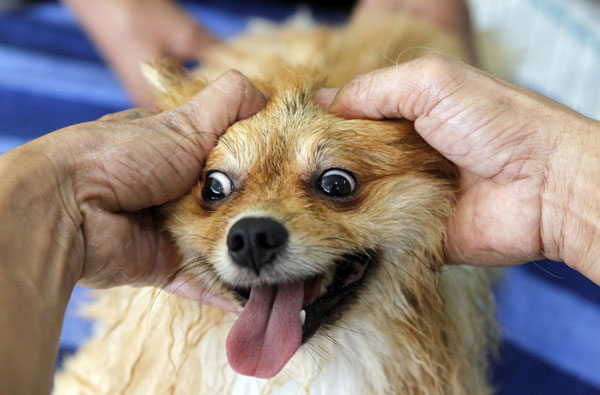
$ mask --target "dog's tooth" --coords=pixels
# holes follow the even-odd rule
[[[327,287],[322,281],[320,288],[319,297],[322,296],[327,293]]]
[[[299,314],[301,325],[303,326],[305,322],[306,316],[306,312],[303,308],[303,310],[301,310],[300,315]]]
[[[328,271],[330,272],[326,272],[323,279],[322,284],[326,285],[324,286],[326,287],[330,286],[333,282],[334,272],[332,271]]]

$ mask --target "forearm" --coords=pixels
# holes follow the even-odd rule
[[[51,164],[44,159],[42,152],[24,147],[14,152],[10,152],[0,157],[0,178],[2,185],[2,193],[0,197],[0,211],[2,218],[0,229],[0,305],[2,309],[0,320],[0,393],[41,394],[49,392],[53,365],[56,355],[64,312],[71,292],[79,274],[69,270],[67,263],[78,251],[78,233],[73,221],[66,213],[64,200],[57,193],[57,180]]]
[[[62,2],[70,8],[77,18],[83,28],[97,46],[103,55],[107,57],[110,62],[114,59],[110,58],[119,51],[112,47],[116,42],[125,42],[132,39],[131,37],[122,37],[124,29],[129,29],[133,30],[131,18],[132,10],[135,3],[130,0],[63,0]]]
[[[565,125],[562,147],[553,159],[553,169],[548,175],[548,188],[543,196],[546,218],[553,218],[552,220],[542,221],[542,236],[545,241],[545,255],[552,259],[563,261],[600,285],[600,122],[588,119],[583,120]]]

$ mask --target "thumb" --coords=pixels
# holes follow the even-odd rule
[[[337,114],[349,118],[385,119],[404,118],[415,121],[419,116],[429,113],[446,96],[445,87],[460,76],[468,66],[440,55],[429,55],[413,61],[373,71],[356,77],[338,90],[332,89],[323,89],[315,93],[314,98],[315,102]]]
[[[249,117],[264,108],[266,101],[265,96],[244,76],[239,71],[231,70],[226,72],[187,102],[177,107],[156,115],[158,121],[175,130],[193,143],[196,156],[203,159],[205,155],[214,145],[219,137],[230,125],[239,120]]]
[[[228,71],[184,104],[156,115],[121,121],[103,127],[109,131],[106,145],[110,147],[110,159],[103,162],[107,179],[99,178],[107,185],[106,192],[97,198],[103,206],[111,211],[136,211],[152,206],[160,205],[183,195],[196,181],[208,153],[214,146],[218,138],[234,122],[249,117],[264,107],[265,99],[261,92],[252,85],[250,81],[239,72]],[[119,149],[115,150],[114,136],[120,137]],[[100,182],[94,179],[94,185]]]
[[[331,91],[323,91],[315,93],[315,102],[320,103],[330,102],[329,110],[344,117],[375,119],[403,118],[414,121],[415,130],[430,145],[455,164],[481,177],[487,178],[510,179],[515,175],[510,163],[528,163],[521,169],[527,173],[539,171],[539,164],[530,161],[540,145],[540,137],[522,131],[542,126],[531,126],[536,119],[543,118],[539,95],[501,80],[476,68],[440,55],[429,55],[413,61],[363,74],[341,87],[334,98]]]

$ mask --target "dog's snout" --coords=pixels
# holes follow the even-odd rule
[[[240,266],[250,268],[258,274],[262,268],[274,261],[277,254],[286,244],[288,237],[288,233],[285,227],[280,223],[272,219],[264,217],[248,217],[240,220],[233,225],[229,232],[227,239],[227,244],[230,255],[235,263]]]

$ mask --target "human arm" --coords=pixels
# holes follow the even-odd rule
[[[165,203],[182,195],[194,184],[203,164],[204,158],[220,134],[232,123],[253,114],[264,106],[264,97],[240,73],[228,72],[187,103],[170,111],[155,115],[143,110],[132,110],[103,118],[97,121],[73,126],[52,133],[0,156],[0,181],[3,192],[0,196],[0,307],[0,393],[36,394],[49,392],[53,367],[64,311],[75,283],[101,288],[125,284],[144,285],[159,285],[172,275],[179,262],[175,248],[161,230],[152,207]],[[203,292],[197,287],[188,292]]]
[[[333,112],[350,118],[404,118],[415,121],[415,130],[430,144],[459,167],[459,191],[455,216],[449,219],[447,251],[451,262],[488,265],[511,265],[542,258],[561,260],[600,285],[600,122],[583,116],[574,111],[528,89],[509,83],[475,68],[439,55],[431,55],[414,61],[362,75],[340,89],[319,92],[315,99]]]
[[[475,48],[476,47],[472,31],[469,9],[465,0],[358,0],[356,7],[355,12],[364,12],[385,13],[401,11],[418,16],[448,31],[458,34],[461,38],[467,51],[470,63],[476,65],[479,63],[478,57]]]
[[[72,10],[100,52],[116,73],[137,105],[151,108],[148,86],[140,70],[140,61],[153,61],[162,57],[169,57],[181,60],[200,59],[207,50],[219,43],[219,40],[200,26],[181,8],[172,0],[62,0]]]

